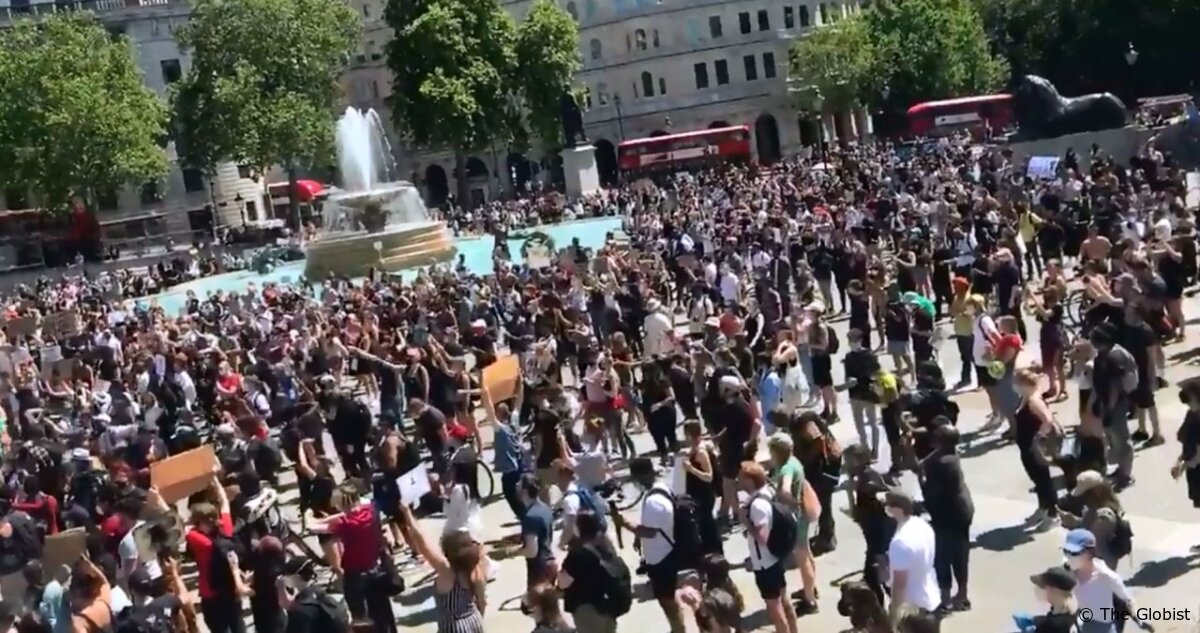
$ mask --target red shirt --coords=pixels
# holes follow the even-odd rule
[[[210,599],[219,597],[211,586],[211,559],[214,548],[213,540],[207,534],[194,529],[187,532],[185,538],[187,549],[196,563],[198,578],[198,584],[199,594],[202,599]],[[233,528],[231,516],[227,513],[222,513],[219,518],[218,527],[221,534],[228,538],[232,538]]]
[[[365,504],[349,511],[332,521],[329,526],[329,532],[342,543],[343,549],[341,562],[344,571],[349,573],[369,571],[378,565],[382,546],[381,537],[381,529],[371,505]]]
[[[40,495],[38,499],[29,502],[12,504],[12,508],[26,513],[34,518],[45,522],[48,535],[57,534],[59,530],[58,525],[58,501],[53,495]]]
[[[996,357],[1001,358],[1005,356],[1007,351],[1011,350],[1014,354],[1019,353],[1022,347],[1022,341],[1019,335],[1015,334],[1002,334],[993,346]]]

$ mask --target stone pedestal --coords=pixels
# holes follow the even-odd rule
[[[595,158],[595,148],[589,145],[562,150],[563,168],[564,173],[566,196],[573,198],[588,194],[600,190],[600,181]]]

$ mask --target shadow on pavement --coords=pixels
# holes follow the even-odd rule
[[[1028,530],[1028,524],[1015,525],[997,528],[981,533],[975,539],[975,546],[989,551],[1000,552],[1012,551],[1016,547],[1033,541],[1033,535]]]
[[[1131,577],[1126,581],[1128,585],[1149,588],[1156,588],[1164,586],[1171,581],[1192,571],[1200,568],[1200,552],[1186,556],[1177,556],[1155,561],[1144,562]]]

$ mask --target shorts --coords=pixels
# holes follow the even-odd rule
[[[754,459],[757,453],[757,446],[752,446],[744,452],[740,446],[735,447],[731,446],[721,446],[718,457],[720,474],[724,479],[736,479],[743,461]]]
[[[527,579],[527,587],[532,587],[542,583],[549,583],[554,582],[551,572],[551,559],[545,559],[538,557],[526,559]]]
[[[1130,395],[1130,399],[1134,407],[1143,410],[1150,410],[1156,406],[1154,385],[1148,383],[1150,381],[1140,381],[1137,387]]]
[[[893,355],[902,355],[906,356],[910,354],[910,342],[906,340],[904,341],[899,341],[887,340],[886,347],[888,354]]]
[[[832,372],[832,363],[830,355],[812,355],[812,372],[814,384],[818,387],[832,387],[834,383]]]
[[[987,388],[996,386],[998,381],[996,378],[992,377],[988,370],[987,366],[975,365],[979,387]]]
[[[763,600],[775,600],[781,598],[786,590],[786,581],[785,577],[786,561],[777,561],[774,565],[768,568],[754,571],[755,583]]]
[[[675,552],[673,551],[658,563],[653,565],[646,564],[646,573],[653,596],[656,600],[673,599],[678,588],[679,566]]]

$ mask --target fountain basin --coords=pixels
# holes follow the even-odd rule
[[[451,261],[456,253],[452,238],[444,222],[428,221],[392,225],[379,232],[364,232],[329,234],[307,244],[305,248],[305,276],[311,280],[321,280],[332,274],[354,278],[366,275],[372,267],[387,272],[395,272],[411,268],[428,266]]]

